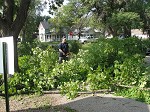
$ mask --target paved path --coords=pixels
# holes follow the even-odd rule
[[[100,95],[94,96],[90,95],[83,98],[83,96],[81,99],[81,97],[74,99],[76,100],[69,101],[66,103],[61,105],[66,106],[67,106],[80,112],[150,112],[150,105],[140,102],[136,101],[132,99],[125,98],[111,95],[112,94],[106,94],[104,95],[100,94],[102,95],[98,94]]]

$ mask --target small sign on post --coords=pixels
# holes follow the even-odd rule
[[[9,75],[12,74],[10,75],[14,74],[14,43],[12,35],[11,37],[6,37],[0,38],[0,60],[1,58],[0,63],[0,74],[3,74],[4,80],[5,91],[6,107],[6,112],[9,112],[9,97],[8,88],[8,84],[7,77],[9,73]]]
[[[1,58],[0,65],[0,72],[2,75],[3,71],[3,45],[1,41],[0,44],[0,60]]]
[[[2,43],[5,42],[7,45],[7,60],[8,70],[8,74],[12,74],[10,75],[14,74],[14,45],[13,36],[9,37],[4,37],[0,38],[0,59],[3,59],[3,47]],[[0,74],[3,74],[4,73],[3,68],[3,62],[4,61],[0,60]]]

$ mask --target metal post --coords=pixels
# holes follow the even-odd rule
[[[4,75],[4,79],[5,93],[6,107],[6,112],[9,112],[9,100],[8,89],[8,85],[7,76],[8,72],[7,67],[7,45],[4,41],[3,43],[3,61]]]

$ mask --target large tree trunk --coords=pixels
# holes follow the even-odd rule
[[[128,28],[126,25],[124,28],[124,36],[127,37],[131,37],[131,28]]]
[[[147,35],[150,40],[150,29],[147,30]]]
[[[117,35],[117,31],[110,26],[108,28],[109,32],[108,30],[109,34],[112,34],[113,37],[116,37]]]
[[[26,31],[24,27],[21,32],[22,36],[22,42],[26,42],[27,38],[26,40]]]
[[[9,36],[13,36],[14,40],[14,61],[15,71],[16,73],[19,69],[18,64],[18,58],[17,47],[17,43],[18,37],[20,32],[23,27],[26,20],[29,7],[29,6],[31,2],[31,0],[21,0],[20,3],[19,9],[16,15],[14,15],[14,9],[15,3],[14,5],[14,0],[6,0],[5,3],[6,8],[4,12],[4,16],[2,18],[0,15],[0,30],[3,37]],[[17,19],[13,20],[15,16],[17,17],[15,18]]]
[[[77,39],[80,40],[81,38],[81,27],[79,27],[78,30],[79,30],[78,35],[79,38]]]

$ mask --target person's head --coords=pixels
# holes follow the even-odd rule
[[[66,37],[63,37],[62,39],[62,43],[65,43],[66,41]]]

